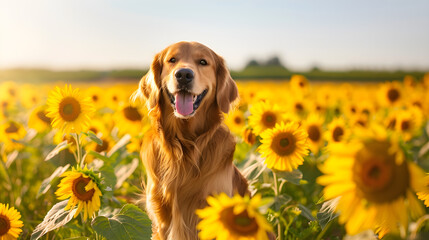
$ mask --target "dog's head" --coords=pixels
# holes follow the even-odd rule
[[[136,92],[135,96],[141,95],[145,98],[148,109],[151,110],[159,104],[161,98],[163,98],[169,103],[176,117],[185,119],[193,117],[202,106],[216,103],[220,111],[227,113],[229,111],[231,103],[238,97],[238,92],[236,84],[232,79],[223,59],[210,49],[202,44],[195,42],[180,42],[169,46],[155,56],[149,71],[140,81],[139,88]]]

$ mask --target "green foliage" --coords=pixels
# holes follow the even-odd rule
[[[132,240],[140,240],[151,239],[151,222],[143,211],[136,206],[128,204],[121,209],[119,213],[110,218],[99,216],[94,219],[91,224],[93,228],[96,232],[104,237],[108,240],[123,240],[127,239]]]

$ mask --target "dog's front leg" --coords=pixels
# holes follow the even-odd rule
[[[146,192],[146,209],[152,222],[152,239],[157,239],[162,240],[167,239],[168,234],[170,230],[171,218],[171,207],[163,201],[162,197],[161,192],[157,183],[153,183],[148,176],[148,182]]]

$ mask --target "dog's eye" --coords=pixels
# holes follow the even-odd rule
[[[207,61],[205,59],[201,59],[199,63],[202,65],[207,65]]]
[[[174,58],[172,58],[167,62],[174,63],[176,62],[176,58],[172,57]]]

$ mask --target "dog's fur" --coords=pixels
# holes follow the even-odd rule
[[[146,197],[146,208],[153,225],[153,239],[185,240],[190,239],[198,239],[196,227],[199,220],[195,213],[196,209],[204,208],[207,204],[206,196],[223,192],[231,196],[235,193],[243,195],[248,193],[247,181],[233,164],[233,155],[235,148],[235,140],[228,129],[223,123],[223,113],[228,113],[232,103],[238,99],[238,90],[222,58],[206,46],[195,42],[179,42],[168,47],[156,55],[148,73],[141,80],[135,96],[142,96],[148,108],[152,126],[152,130],[146,134],[142,147],[142,159],[147,172]],[[170,102],[170,95],[178,91],[177,82],[174,75],[175,71],[181,68],[187,68],[192,70],[195,74],[194,82],[191,90],[196,96],[206,89],[208,91],[197,110],[189,116],[183,116],[175,110],[174,106]],[[201,65],[201,59],[207,60],[207,65]]]

